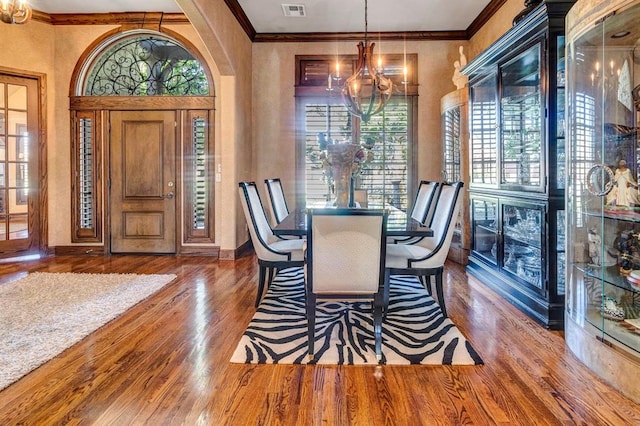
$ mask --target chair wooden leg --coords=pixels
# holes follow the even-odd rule
[[[390,270],[386,269],[385,268],[384,287],[383,292],[382,311],[385,317],[388,311],[388,310],[390,295],[390,274],[391,276]]]
[[[259,268],[259,281],[257,295],[255,303],[255,307],[257,308],[260,302],[262,294],[264,289],[266,270],[266,266],[260,265]]]
[[[314,356],[315,330],[315,322],[316,300],[315,294],[308,291],[306,301],[306,308],[308,327],[308,355],[310,360],[312,360]]]
[[[446,310],[445,302],[444,298],[443,289],[443,268],[438,268],[438,269],[435,275],[436,281],[436,290],[439,304],[441,308],[444,318],[448,317]]]
[[[379,364],[382,360],[382,329],[383,307],[384,301],[377,296],[373,303],[374,332],[375,346],[376,357]]]

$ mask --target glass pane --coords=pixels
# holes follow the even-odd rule
[[[89,72],[84,94],[99,96],[146,96],[161,95],[176,96],[209,94],[209,84],[204,70],[199,62],[183,47],[171,40],[149,35],[138,35],[118,40],[108,47],[95,62]]]
[[[566,263],[565,248],[565,211],[560,209],[557,213],[557,243],[556,247],[557,253],[557,295],[565,295],[565,267]]]
[[[496,77],[494,73],[471,87],[472,100],[471,105],[471,179],[473,183],[497,184],[497,147],[496,86]]]
[[[6,185],[6,167],[4,162],[0,162],[0,188],[4,188]]]
[[[369,163],[364,166],[360,174],[356,176],[358,188],[367,190],[369,203],[390,204],[401,210],[406,211],[408,203],[407,192],[407,178],[408,169],[407,165],[408,139],[408,104],[404,101],[390,101],[381,114],[373,116],[368,123],[361,123],[361,142],[369,141],[374,144],[370,151],[371,159]]]
[[[8,229],[8,215],[4,214],[4,209],[5,201],[4,191],[0,191],[0,241],[4,241],[8,240],[9,236]]]
[[[497,263],[497,241],[498,243],[497,234],[498,225],[497,220],[497,203],[493,201],[489,201],[477,199],[472,199],[472,223],[474,240],[473,245],[474,250],[479,254],[488,259],[493,263]]]
[[[192,188],[193,194],[192,198],[193,202],[192,211],[193,220],[192,225],[192,229],[205,229],[207,208],[207,193],[206,158],[207,154],[206,147],[206,119],[199,117],[193,119],[192,125],[193,133],[192,138],[193,162],[192,166],[194,179]]]
[[[28,135],[27,128],[27,115],[26,111],[20,111],[8,110],[7,131],[7,135],[17,135],[26,136]]]
[[[79,225],[81,229],[89,229],[93,228],[93,197],[94,193],[93,182],[93,130],[93,121],[89,118],[81,118],[79,122],[79,167],[80,171],[79,176],[79,212],[76,213],[79,215]]]
[[[0,108],[4,108],[5,106],[5,98],[4,94],[5,92],[6,84],[2,83],[0,83]],[[2,127],[0,122],[0,124],[0,130]]]
[[[9,234],[8,239],[11,240],[27,238],[28,236],[28,222],[26,214],[12,214],[9,218],[8,222],[9,228]]]
[[[501,75],[503,92],[501,102],[501,127],[502,145],[501,160],[502,164],[501,183],[531,186],[541,186],[543,176],[542,169],[541,94],[540,71],[540,45],[535,45],[501,68]]]
[[[10,109],[14,109],[27,110],[27,90],[26,86],[22,86],[9,84],[7,85],[8,103],[7,107]]]
[[[351,137],[352,118],[343,104],[332,104],[324,103],[311,103],[305,105],[305,190],[306,204],[309,205],[326,202],[331,199],[331,183],[325,174],[326,158],[326,144],[336,141],[344,141]]]
[[[541,272],[542,262],[541,256],[542,220],[542,210],[535,208],[529,208],[511,205],[504,205],[502,210],[504,239],[503,268],[536,287],[542,288],[542,276]]]

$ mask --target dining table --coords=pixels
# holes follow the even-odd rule
[[[376,209],[385,209],[389,211],[386,233],[387,236],[404,237],[430,237],[434,235],[433,230],[424,224],[408,215],[402,210],[390,205],[382,206],[371,205],[369,208]],[[273,229],[274,234],[280,236],[305,236],[307,233],[307,212],[308,208],[303,207],[295,209],[278,224]]]

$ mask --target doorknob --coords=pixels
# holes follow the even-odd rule
[[[168,199],[173,199],[174,197],[174,193],[175,192],[171,191],[165,195],[165,198]]]

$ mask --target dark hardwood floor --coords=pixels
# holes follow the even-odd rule
[[[582,365],[566,347],[561,333],[544,330],[477,281],[467,277],[462,267],[448,262],[445,287],[448,313],[485,361],[484,366],[388,366],[370,367],[242,365],[228,363],[234,348],[254,312],[257,271],[256,258],[248,257],[232,262],[220,262],[204,257],[144,256],[109,256],[105,257],[58,257],[18,263],[0,263],[0,284],[31,271],[112,273],[176,273],[178,278],[162,290],[4,390],[0,392],[0,424],[88,424],[111,425],[148,424],[223,425],[363,425],[554,424],[615,425],[640,424],[640,407],[607,386]]]

